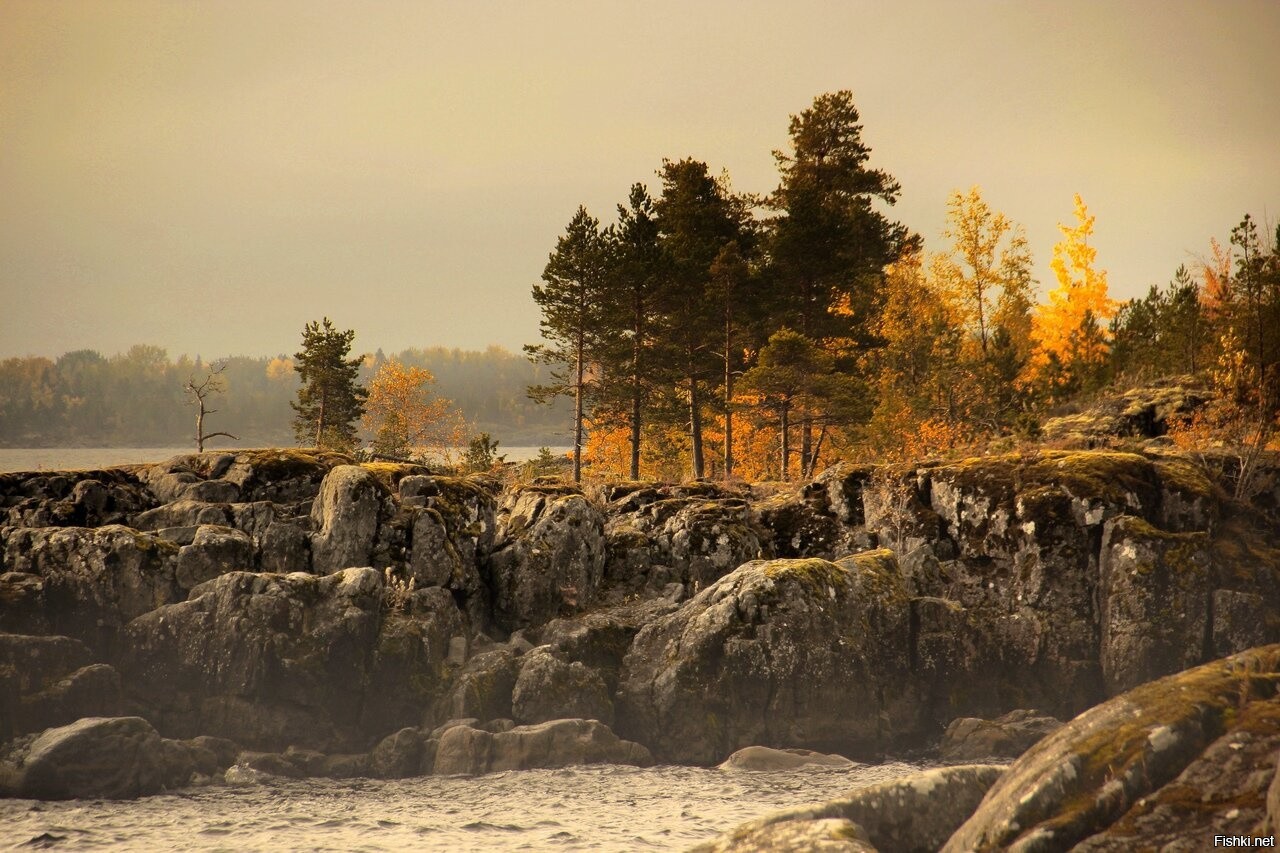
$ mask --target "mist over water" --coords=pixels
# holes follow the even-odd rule
[[[917,765],[894,762],[845,768],[809,767],[790,771],[752,772],[669,766],[642,768],[597,765],[553,770],[512,771],[477,777],[427,777],[405,780],[276,780],[254,787],[211,786],[130,801],[0,801],[0,843],[7,849],[213,850],[423,850],[508,851],[524,850],[607,851],[682,850],[742,823],[778,809],[821,802],[857,788],[900,777],[920,769]]]

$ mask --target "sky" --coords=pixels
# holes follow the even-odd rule
[[[1273,226],[1280,215],[1280,4],[1272,0],[1113,2],[431,2],[4,0],[0,3],[0,357],[59,354],[86,347],[110,355],[141,342],[204,357],[293,353],[306,323],[324,316],[356,332],[355,349],[520,347],[537,341],[539,316],[530,291],[579,203],[607,221],[636,180],[656,191],[662,159],[696,158],[729,173],[736,190],[766,193],[778,184],[772,150],[786,148],[788,119],[825,91],[852,90],[875,166],[899,179],[903,194],[889,213],[940,250],[948,194],[978,184],[989,204],[1026,228],[1043,292],[1053,282],[1048,260],[1079,192],[1097,220],[1093,243],[1116,298],[1136,297],[1226,237],[1246,211]]]

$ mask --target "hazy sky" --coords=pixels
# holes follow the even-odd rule
[[[1027,227],[1043,289],[1058,222],[1070,222],[1073,193],[1080,192],[1097,218],[1096,248],[1115,296],[1135,296],[1226,234],[1244,213],[1280,218],[1280,2],[843,3],[477,2],[0,2],[0,357],[95,348],[108,355],[140,342],[205,356],[294,352],[304,323],[324,315],[357,332],[356,348],[519,346],[536,340],[538,315],[529,292],[578,203],[607,219],[634,180],[651,184],[663,158],[695,157],[730,173],[736,189],[766,192],[777,184],[771,150],[785,146],[788,119],[824,91],[852,89],[875,165],[898,177],[904,193],[891,213],[938,247],[948,192],[980,184],[988,202]]]

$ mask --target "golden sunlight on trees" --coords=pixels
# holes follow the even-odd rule
[[[362,424],[373,437],[371,445],[376,454],[405,459],[414,451],[446,460],[450,459],[456,448],[465,443],[466,425],[461,414],[447,398],[436,395],[434,391],[435,379],[428,370],[417,367],[406,367],[398,361],[385,361],[370,383]]]
[[[295,371],[293,361],[285,356],[279,356],[272,359],[267,363],[265,371],[268,379],[274,381],[283,381],[293,378]]]
[[[934,280],[926,276],[919,252],[909,252],[887,267],[883,291],[883,306],[874,329],[884,345],[868,355],[867,370],[874,379],[877,404],[864,432],[867,445],[883,457],[898,458],[913,450],[920,440],[927,440],[935,449],[952,447],[966,439],[968,423],[983,391],[972,368],[963,358],[964,332],[953,303]]]
[[[1108,295],[1106,272],[1095,269],[1096,251],[1087,241],[1094,231],[1094,220],[1078,193],[1074,198],[1076,226],[1058,225],[1065,238],[1054,246],[1051,267],[1059,284],[1048,296],[1048,302],[1039,306],[1034,316],[1031,334],[1035,346],[1030,367],[1033,378],[1055,391],[1076,391],[1096,380],[1109,354],[1109,334],[1104,325],[1115,315],[1116,304]]]
[[[934,271],[942,288],[956,305],[958,315],[966,327],[973,332],[984,356],[988,354],[1000,308],[1006,316],[1019,301],[1026,302],[1030,283],[1030,254],[1023,229],[1012,222],[1002,213],[992,210],[981,196],[979,187],[973,186],[967,194],[954,191],[948,202],[947,226],[942,234],[954,244],[951,253],[939,256],[934,263]]]

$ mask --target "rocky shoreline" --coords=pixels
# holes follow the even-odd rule
[[[136,796],[206,780],[252,783],[254,774],[403,777],[594,763],[718,764],[748,746],[870,759],[911,752],[935,755],[949,724],[945,761],[1012,757],[1063,721],[1088,712],[1039,743],[999,778],[1034,784],[1024,764],[1087,720],[1086,757],[1129,735],[1116,708],[1167,676],[1204,664],[1256,674],[1232,683],[1242,703],[1214,718],[1198,699],[1154,700],[1146,736],[1165,726],[1182,738],[1191,713],[1200,729],[1161,778],[1078,776],[1102,805],[1052,824],[1052,807],[995,818],[999,781],[950,849],[1060,849],[1141,816],[1136,813],[1247,721],[1258,745],[1275,736],[1277,699],[1265,690],[1280,640],[1280,463],[1273,459],[1249,503],[1230,501],[1198,460],[1168,452],[1049,451],[911,466],[837,466],[800,488],[626,483],[581,490],[553,479],[505,488],[491,477],[445,478],[413,465],[364,464],[336,454],[267,450],[177,457],[165,463],[90,471],[0,475],[0,794],[35,797]],[[866,810],[767,824],[870,845],[842,822],[870,830]],[[1240,745],[1255,780],[1274,776],[1275,753]],[[1261,822],[1264,804],[1226,806]]]

